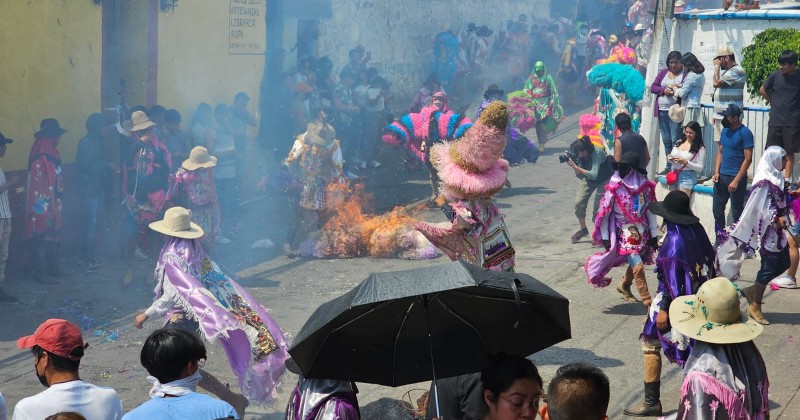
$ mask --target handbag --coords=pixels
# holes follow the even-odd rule
[[[668,115],[671,120],[676,123],[681,123],[684,121],[686,110],[687,109],[677,102],[670,106],[668,111]]]
[[[678,176],[683,169],[687,166],[684,165],[683,167],[677,170],[671,170],[667,173],[665,177],[666,183],[669,187],[676,184],[678,180]],[[693,160],[697,155],[697,151],[690,159],[689,161]]]

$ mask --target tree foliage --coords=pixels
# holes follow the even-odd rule
[[[793,29],[784,29],[768,28],[755,36],[751,44],[743,49],[742,67],[746,70],[747,89],[752,97],[758,97],[760,88],[771,72],[779,69],[778,58],[781,52],[788,49],[800,51],[800,31]]]

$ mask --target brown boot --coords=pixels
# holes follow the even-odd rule
[[[645,306],[649,307],[652,302],[648,287],[644,270],[645,269],[643,264],[639,264],[633,268],[633,274],[636,285],[642,302]]]
[[[645,375],[644,390],[644,400],[639,404],[633,407],[624,409],[623,414],[630,416],[642,417],[649,416],[662,416],[662,406],[660,400],[660,380],[662,361],[660,352],[646,352],[644,355],[644,371]]]
[[[628,302],[637,302],[637,299],[633,296],[631,292],[631,288],[634,278],[632,269],[629,265],[623,278],[616,286],[617,291],[622,295],[622,299]]]
[[[762,301],[766,286],[765,284],[755,283],[752,285],[741,290],[748,303],[747,313],[753,320],[763,325],[769,325],[770,323],[765,319],[761,309]]]

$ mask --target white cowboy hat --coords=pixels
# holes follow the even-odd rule
[[[155,125],[148,117],[145,112],[141,111],[135,111],[131,116],[131,125],[132,123],[131,131],[135,132],[143,130],[151,127]]]
[[[202,237],[204,233],[203,229],[198,225],[191,221],[191,212],[183,207],[172,207],[166,211],[162,220],[156,221],[149,224],[150,229],[166,235],[186,239],[194,239]]]
[[[740,292],[728,278],[718,277],[706,281],[698,290],[697,294],[680,297],[672,301],[669,310],[669,316],[672,327],[683,335],[704,342],[718,344],[730,344],[751,341],[763,331],[763,326],[743,315],[740,309]]]
[[[208,150],[202,146],[197,146],[192,149],[188,158],[182,162],[181,166],[188,170],[195,170],[199,168],[207,168],[217,166],[217,158],[209,155]]]

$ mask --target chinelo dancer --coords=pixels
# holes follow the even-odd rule
[[[656,217],[648,208],[650,203],[655,202],[655,183],[646,178],[646,171],[640,167],[640,157],[632,152],[625,152],[619,162],[613,163],[616,171],[610,180],[598,211],[593,238],[595,244],[602,244],[606,251],[597,253],[588,258],[585,267],[589,283],[597,287],[606,287],[612,280],[606,277],[610,270],[627,262],[628,266],[623,280],[618,283],[616,287],[626,301],[635,302],[636,300],[631,293],[631,285],[635,281],[642,303],[649,308],[652,302],[646,279],[644,265],[652,264],[654,251],[658,250],[657,225]]]
[[[722,239],[717,251],[717,263],[720,274],[735,281],[739,279],[739,271],[747,254],[759,250],[761,257],[761,265],[753,285],[741,290],[748,303],[747,313],[755,321],[764,325],[769,325],[761,310],[762,300],[767,284],[790,266],[790,260],[785,233],[788,207],[782,170],[787,158],[784,149],[778,146],[770,146],[763,153],[754,175],[750,194],[739,221],[726,228],[725,232],[720,233]]]
[[[543,61],[537,61],[534,66],[532,71],[525,83],[523,88],[531,96],[532,104],[537,120],[535,128],[537,137],[539,151],[544,152],[548,134],[554,132],[565,116],[561,106],[557,87],[555,82],[546,69]]]
[[[156,299],[150,307],[136,316],[134,326],[140,329],[150,317],[162,317],[166,328],[184,329],[197,334],[207,341],[219,341],[238,380],[243,395],[236,394],[207,371],[202,371],[202,378],[198,385],[231,404],[242,417],[248,401],[263,404],[271,402],[275,396],[275,389],[284,373],[288,345],[284,334],[262,305],[255,300],[246,290],[221,270],[202,248],[200,240],[204,233],[201,227],[190,221],[190,211],[181,207],[172,207],[166,211],[163,219],[150,224],[150,229],[165,235],[166,241],[161,251],[155,271]]]
[[[453,260],[462,260],[497,271],[514,271],[514,250],[501,213],[491,199],[504,187],[509,167],[508,162],[501,157],[506,143],[506,130],[508,122],[508,109],[504,103],[497,101],[487,106],[474,126],[460,140],[433,145],[430,154],[432,163],[441,178],[442,198],[447,200],[447,206],[442,199],[438,200],[451,222],[441,225],[419,222],[413,226]]]
[[[167,194],[168,200],[176,199],[177,203],[191,210],[193,217],[203,229],[204,234],[201,240],[204,246],[211,246],[220,235],[221,223],[221,208],[217,194],[215,180],[213,176],[213,169],[217,163],[217,158],[210,155],[205,147],[197,146],[192,149],[188,159],[183,161],[180,168],[173,177],[173,181]],[[231,240],[225,239],[222,243],[227,243]]]
[[[669,316],[670,303],[686,295],[696,294],[697,290],[707,279],[715,276],[714,263],[715,253],[710,241],[699,219],[691,212],[689,195],[677,190],[669,193],[662,202],[654,202],[649,205],[650,212],[665,219],[666,233],[656,259],[656,269],[658,281],[658,288],[640,336],[642,343],[644,374],[644,400],[636,406],[624,409],[624,414],[632,416],[657,416],[663,414],[660,399],[660,383],[662,363],[661,354],[662,349],[667,359],[682,368],[689,356],[694,342],[672,328]]]

